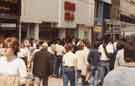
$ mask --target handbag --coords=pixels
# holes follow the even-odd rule
[[[15,76],[5,75],[0,75],[0,86],[20,86],[20,82],[19,78]]]
[[[109,59],[110,67],[111,70],[114,69],[114,65],[116,57],[117,51],[116,51],[113,53],[108,53],[106,47],[102,47],[104,48],[104,51],[106,55]]]

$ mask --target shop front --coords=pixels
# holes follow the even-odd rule
[[[15,37],[19,38],[19,32],[18,28],[20,13],[20,3],[21,5],[20,0],[0,0],[0,35],[8,37],[6,36],[17,36]]]
[[[84,34],[82,38],[87,38],[89,39],[89,31],[91,30],[86,28],[94,26],[94,4],[95,6],[94,0],[84,0],[86,1],[78,0],[55,0],[57,1],[51,0],[33,0],[33,2],[30,2],[30,0],[23,0],[22,3],[21,20],[22,23],[29,24],[34,24],[34,27],[27,26],[29,27],[26,27],[31,29],[27,29],[28,30],[27,33],[33,32],[32,34],[25,36],[28,37],[34,37],[34,39],[51,39],[60,38],[62,39],[66,37],[74,37],[78,38],[80,33],[78,32],[83,30],[82,29],[80,30],[78,26],[79,25],[85,25],[83,26],[87,29],[83,31]],[[33,29],[32,31],[30,30],[32,29]],[[87,35],[88,37],[86,37]],[[80,36],[81,38],[81,35]]]

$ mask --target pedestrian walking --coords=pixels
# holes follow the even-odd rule
[[[47,49],[48,49],[48,44],[45,42],[44,42],[41,47],[41,50],[35,53],[33,60],[33,74],[35,78],[34,85],[35,86],[41,86],[39,85],[44,86],[48,86],[48,78],[50,74],[50,60],[51,56]]]
[[[64,66],[63,73],[63,86],[68,86],[68,82],[70,82],[70,86],[75,86],[75,71],[77,63],[77,59],[76,55],[72,52],[73,48],[73,45],[70,43],[68,43],[68,45],[67,43],[65,47],[66,53],[63,57],[63,68]]]
[[[92,86],[97,86],[102,84],[102,77],[101,73],[102,75],[101,71],[102,73],[102,68],[100,64],[100,55],[98,51],[98,45],[96,44],[94,44],[94,48],[91,48],[88,56],[89,68],[91,71],[90,72],[90,76],[89,81],[91,85],[92,83]]]
[[[100,64],[102,68],[102,71],[100,72],[102,76],[101,75],[102,80],[103,80],[105,76],[110,70],[113,64],[110,64],[113,58],[114,49],[113,45],[111,41],[110,35],[105,35],[104,38],[103,43],[98,47],[98,51],[100,54]]]
[[[62,59],[64,52],[64,47],[61,42],[61,40],[57,40],[57,42],[55,46],[56,48],[55,47],[56,51],[56,72],[55,70],[57,77],[57,78],[62,77]]]
[[[52,58],[50,62],[51,64],[51,74],[53,77],[57,77],[56,68],[57,59],[56,54],[56,45],[54,43],[50,44],[50,46],[48,48],[48,53],[49,51],[52,56]]]
[[[82,85],[82,86],[85,85],[86,80],[85,82],[87,70],[88,63],[87,60],[88,56],[86,56],[87,52],[84,52],[84,45],[82,44],[80,44],[78,49],[80,50],[77,50],[75,54],[77,58],[77,66],[78,74],[78,78],[81,78],[82,83],[81,81]]]
[[[19,45],[18,40],[14,37],[9,37],[5,39],[4,42],[4,46],[3,44],[4,50],[4,54],[0,59],[0,70],[1,68],[0,73],[0,86],[19,86],[24,85],[26,84],[26,80],[27,74],[26,66],[23,60],[18,57],[17,54],[19,50]]]

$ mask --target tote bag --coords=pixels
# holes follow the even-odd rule
[[[20,82],[18,77],[14,76],[4,75],[0,75],[0,86],[20,86]]]

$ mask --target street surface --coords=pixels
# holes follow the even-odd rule
[[[63,86],[63,80],[58,78],[54,78],[50,77],[49,79],[48,86]]]

